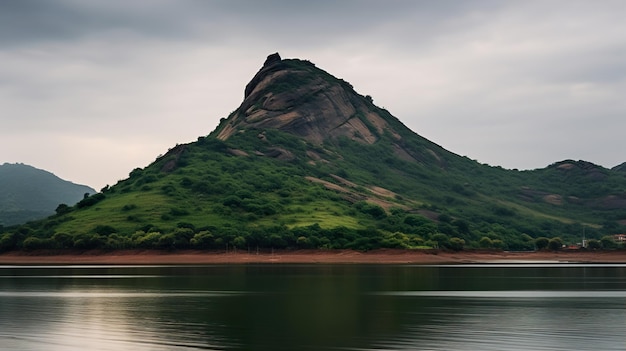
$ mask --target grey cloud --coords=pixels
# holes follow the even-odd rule
[[[194,28],[189,28],[184,18],[185,14],[196,15],[190,9],[182,10],[184,7],[173,1],[86,1],[64,0],[53,1],[39,0],[23,0],[19,1],[0,1],[0,42],[4,45],[23,45],[33,42],[75,40],[111,30],[135,32],[145,36],[169,38],[181,38],[192,33]]]
[[[348,36],[370,33],[390,23],[411,20],[416,29],[401,33],[416,39],[434,30],[442,20],[461,14],[469,8],[494,7],[491,1],[456,2],[452,1],[394,1],[390,2],[349,0],[345,1],[294,1],[282,0],[260,1],[199,1],[195,0],[167,1],[150,0],[122,1],[117,0],[96,1],[59,0],[53,2],[42,0],[0,1],[0,43],[18,45],[34,41],[59,40],[72,40],[112,30],[124,30],[148,37],[179,40],[200,39],[226,40],[233,36],[284,41],[294,45],[320,45]]]

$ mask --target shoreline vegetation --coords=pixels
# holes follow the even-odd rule
[[[74,265],[90,264],[115,265],[152,265],[156,264],[189,265],[220,264],[366,264],[470,264],[489,263],[493,264],[554,263],[626,263],[626,251],[543,251],[521,252],[493,251],[457,251],[380,249],[365,252],[350,250],[284,250],[268,252],[249,252],[245,250],[231,251],[211,251],[189,250],[166,251],[150,250],[125,250],[107,251],[99,250],[77,251],[50,251],[46,250],[26,251],[13,251],[0,254],[0,265],[42,265],[51,264]]]

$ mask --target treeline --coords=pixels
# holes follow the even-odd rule
[[[533,237],[524,233],[514,240],[502,240],[494,231],[483,235],[479,232],[472,232],[466,223],[448,219],[444,217],[437,223],[418,215],[403,213],[397,210],[391,215],[386,215],[376,205],[362,204],[360,210],[369,212],[374,216],[386,216],[383,222],[387,228],[372,228],[358,229],[339,227],[327,229],[315,224],[310,226],[289,228],[284,225],[264,227],[207,227],[197,228],[191,223],[179,222],[175,228],[168,230],[162,230],[149,224],[131,234],[120,234],[113,226],[101,225],[86,233],[76,234],[56,232],[48,236],[26,225],[21,226],[0,235],[0,251],[50,249],[107,249],[111,250],[124,249],[153,249],[166,250],[189,249],[226,250],[245,249],[249,250],[268,249],[350,249],[364,251],[383,248],[410,249],[438,249],[451,250],[478,249],[526,251],[535,250],[560,250],[565,244],[561,238]],[[591,239],[587,241],[587,249],[618,249],[624,246],[615,242],[612,236],[605,236],[599,239]],[[444,231],[451,231],[447,235]]]
[[[385,233],[376,229],[353,229],[342,227],[325,230],[318,225],[290,229],[284,226],[261,228],[196,228],[187,223],[179,223],[178,227],[168,232],[163,232],[156,228],[149,228],[137,231],[131,235],[119,235],[113,227],[102,226],[93,233],[86,233],[73,235],[65,233],[56,233],[49,238],[33,236],[27,228],[23,227],[14,232],[5,233],[0,236],[0,250],[5,251],[13,250],[58,249],[130,249],[134,248],[170,250],[177,249],[298,249],[344,249],[367,250],[379,248],[407,248],[424,247],[425,241],[420,236],[397,233]]]

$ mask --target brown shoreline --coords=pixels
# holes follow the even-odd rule
[[[307,264],[461,264],[484,263],[626,263],[626,251],[602,251],[598,252],[578,251],[548,252],[492,252],[472,251],[450,252],[403,250],[393,250],[386,249],[366,252],[347,250],[305,250],[264,252],[260,253],[243,251],[231,252],[221,252],[186,250],[174,251],[139,250],[64,252],[37,251],[31,252],[11,252],[0,254],[0,265],[36,265],[53,264],[72,265],[91,264],[114,265],[140,265],[163,264],[188,265],[205,264],[236,264],[267,263],[286,264],[290,263]]]

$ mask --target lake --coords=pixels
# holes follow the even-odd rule
[[[529,350],[626,350],[626,265],[542,264],[537,263],[441,266],[404,265],[271,265],[145,266],[0,266],[0,350],[112,350],[119,351],[134,350],[424,350],[434,351]]]

